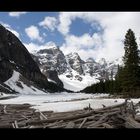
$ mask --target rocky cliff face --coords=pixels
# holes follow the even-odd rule
[[[63,87],[63,82],[59,79],[58,74],[56,70],[46,70],[44,74],[47,76],[48,80],[48,81],[56,83],[58,86]]]
[[[39,66],[41,71],[46,77],[55,82],[58,86],[63,87],[63,83],[62,82],[59,78],[58,75],[63,74],[67,69],[67,65],[64,54],[62,52],[59,48],[53,45],[51,46],[49,46],[45,49],[40,50],[35,53],[32,54],[33,59],[36,61]]]
[[[79,74],[83,74],[84,70],[83,72],[83,67],[82,66],[84,63],[83,59],[82,61],[79,55],[77,54],[79,53],[71,53],[67,55],[66,56],[67,62],[73,70],[77,71]]]
[[[37,64],[33,59],[28,51],[18,38],[16,36],[1,25],[0,26],[0,82],[2,83],[6,81],[12,76],[14,70],[18,72],[25,78],[30,82],[30,81],[35,85],[42,89],[48,90],[52,90],[48,88],[50,83],[49,83],[46,76],[43,74],[41,72]]]
[[[11,67],[15,68],[14,67],[15,64],[16,66],[16,68],[27,78],[33,81],[38,81],[38,79],[41,79],[46,81],[47,83],[47,79],[41,74],[40,70],[37,65],[35,61],[34,61],[30,55],[30,54],[17,37],[9,31],[7,30],[2,26],[0,26],[0,48],[1,68],[9,70],[9,73],[7,70],[4,75],[5,76],[7,77],[3,78],[0,78],[0,80],[4,81],[11,76],[10,74],[10,68],[12,71]]]
[[[45,49],[40,50],[33,54],[35,59],[33,60],[37,61],[37,62],[39,65],[41,70],[55,70],[59,73],[57,74],[62,74],[66,71],[67,67],[67,65],[64,54],[62,52],[59,48],[53,45],[54,46],[49,46]]]

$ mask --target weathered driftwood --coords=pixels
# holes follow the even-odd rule
[[[106,123],[101,124],[106,128],[112,128],[114,127]]]
[[[92,110],[86,113],[82,114],[69,116],[68,117],[64,117],[49,119],[49,118],[46,120],[35,121],[31,121],[27,124],[30,125],[34,125],[42,123],[49,123],[60,120],[65,120],[66,121],[76,119],[83,118],[88,116],[92,114],[102,110],[102,111],[105,110],[117,107],[124,105],[125,105],[123,102],[122,104],[116,105],[109,107],[105,107],[102,109],[100,109]]]
[[[126,120],[125,125],[126,128],[140,128],[140,123],[139,123],[136,121],[131,117],[126,117],[125,120]]]
[[[59,126],[57,125],[62,124],[63,120],[55,122],[52,123],[49,123],[45,124],[43,128],[49,128],[55,126]]]
[[[87,120],[87,119],[86,117],[80,125],[79,128],[83,128],[82,127],[85,123]]]
[[[136,120],[140,120],[140,117],[136,116],[135,109],[136,108],[132,102],[125,102],[120,104],[108,107],[105,107],[98,109],[93,110],[89,105],[87,110],[81,110],[65,112],[60,112],[56,113],[50,112],[39,112],[41,111],[35,112],[35,110],[31,108],[28,108],[31,106],[27,104],[21,105],[6,105],[6,110],[8,113],[6,114],[2,113],[2,111],[4,107],[3,105],[0,105],[0,128],[122,128],[120,127],[129,128],[140,128],[140,123]]]
[[[47,118],[43,113],[39,111],[40,115],[40,119],[42,120],[46,119],[44,120],[47,120]]]
[[[135,115],[135,120],[139,122],[140,122],[140,115]]]
[[[74,122],[70,121],[66,126],[65,128],[74,128],[75,124]]]
[[[12,123],[12,127],[15,128],[19,128],[16,120]]]
[[[18,124],[17,121],[14,121],[14,124],[15,128],[18,128]]]
[[[87,127],[90,128],[90,127],[94,128],[103,123],[103,121],[104,123],[107,118],[107,115],[106,114],[99,119],[99,120],[94,123],[93,123]]]
[[[2,113],[7,114],[6,107],[8,106],[4,105],[3,108]]]
[[[91,120],[93,121],[88,121],[84,124],[82,128],[87,128],[92,124],[96,122],[97,121]],[[77,128],[78,128],[78,127],[77,126]]]
[[[130,104],[130,108],[132,115],[133,118],[135,118],[136,112],[135,113],[135,108],[133,102],[131,100]]]

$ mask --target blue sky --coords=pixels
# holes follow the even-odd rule
[[[139,29],[140,21],[140,12],[0,12],[0,23],[2,24],[18,36],[25,46],[31,53],[35,49],[43,48],[47,47],[50,42],[60,47],[61,50],[66,54],[73,52],[78,52],[80,56],[84,59],[91,57],[95,59],[99,59],[103,57],[109,60],[113,60],[122,56],[124,52],[123,50],[123,46],[122,42],[124,38],[126,32],[130,27],[136,33],[136,37],[140,37],[140,27]]]
[[[60,32],[56,30],[53,32],[50,31],[43,28],[38,25],[39,22],[44,20],[44,17],[48,17],[48,16],[57,18],[59,15],[59,13],[55,12],[30,12],[26,14],[19,17],[9,16],[9,12],[0,12],[0,18],[3,23],[6,23],[10,25],[12,29],[16,30],[20,35],[20,39],[25,43],[30,43],[30,42],[42,44],[36,40],[30,40],[30,39],[27,35],[25,31],[25,27],[26,28],[32,25],[33,25],[37,26],[39,30],[41,35],[44,39],[47,42],[51,41],[55,42],[57,46],[61,46],[62,45],[64,41],[64,37],[63,36]],[[85,33],[89,33],[92,35],[98,29],[94,28],[96,29],[91,28],[91,26],[90,24],[83,21],[82,19],[78,18],[76,20],[75,19],[71,25],[70,33],[77,36],[80,36]],[[46,35],[46,36],[42,34],[45,33]]]
[[[53,33],[55,34],[50,33],[46,30],[38,25],[39,22],[43,20],[45,16],[53,16],[55,17],[59,14],[55,12],[30,12],[26,14],[19,17],[9,16],[9,12],[0,12],[0,17],[1,21],[8,24],[15,30],[20,34],[20,38],[23,42],[28,43],[31,41],[30,39],[25,32],[25,28],[30,27],[28,26],[34,25],[38,27],[40,31],[40,34],[46,33],[47,34],[47,38],[45,37],[43,38],[47,41],[54,41],[59,45],[61,44],[63,39],[58,32]],[[33,43],[35,41],[35,43],[41,43],[36,41],[36,40],[32,40]]]

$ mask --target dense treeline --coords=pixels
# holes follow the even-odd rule
[[[110,93],[111,94],[120,93],[122,90],[119,84],[116,80],[105,80],[107,81],[102,82],[104,81],[100,81],[99,83],[93,84],[93,85],[88,87],[83,90],[83,92],[90,93]]]
[[[124,46],[125,53],[123,57],[123,61],[124,65],[120,67],[119,65],[118,67],[118,71],[115,77],[115,80],[110,80],[102,81],[84,89],[83,92],[92,93],[104,93],[117,94],[121,94],[125,96],[134,97],[140,97],[140,50],[139,52],[134,32],[130,28],[125,35]]]

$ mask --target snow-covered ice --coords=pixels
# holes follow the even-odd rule
[[[33,108],[38,109],[41,111],[47,111],[62,112],[75,110],[82,109],[85,107],[89,106],[89,104],[90,104],[92,108],[97,109],[95,108],[100,108],[104,107],[102,106],[103,104],[107,106],[118,104],[124,101],[124,99],[119,99],[118,98],[116,103],[115,101],[116,99],[110,99],[100,98],[103,97],[108,97],[108,94],[93,94],[75,93],[68,93],[65,92],[61,93],[49,94],[43,95],[45,94],[39,95],[21,95],[15,98],[4,100],[0,100],[0,104],[22,104],[27,103],[31,104]]]
[[[63,92],[61,93],[56,93],[38,94],[39,95],[31,94],[33,95],[28,94],[26,95],[22,94],[16,97],[8,99],[2,100],[0,100],[0,104],[22,104],[27,103],[32,105],[32,108],[34,108],[41,111],[48,111],[61,112],[72,111],[82,109],[89,106],[89,104],[94,109],[101,108],[104,106],[102,105],[109,106],[116,105],[121,103],[125,101],[125,99],[118,99],[108,98],[109,94],[94,94],[76,93],[71,93]],[[134,103],[138,103],[140,101],[140,97],[139,99],[131,99]],[[3,96],[9,96],[4,94]],[[139,111],[140,111],[140,109],[136,109]]]
[[[61,93],[56,93],[40,94],[37,95],[33,94],[27,94],[29,95],[20,94],[17,99],[18,100],[12,99],[8,100],[6,102],[6,100],[4,101],[5,103],[8,102],[6,103],[10,102],[18,104],[27,102],[31,103],[30,102],[35,104],[39,102],[51,103],[54,102],[61,102],[74,100],[81,99],[89,99],[103,97],[108,97],[108,94],[93,94],[77,93],[71,93],[63,92]],[[1,104],[1,100],[0,102]]]
[[[90,106],[94,109],[100,108],[104,107],[101,105],[105,104],[103,105],[108,106],[118,104],[124,102],[124,100],[122,99],[118,100],[120,101],[116,103],[113,99],[98,99],[94,98],[96,99],[90,99],[78,101],[64,102],[48,103],[45,105],[46,104],[42,104],[38,106],[34,106],[33,108],[38,109],[42,111],[49,110],[47,111],[51,110],[55,112],[63,112],[77,110],[82,109],[89,106],[90,103]]]

